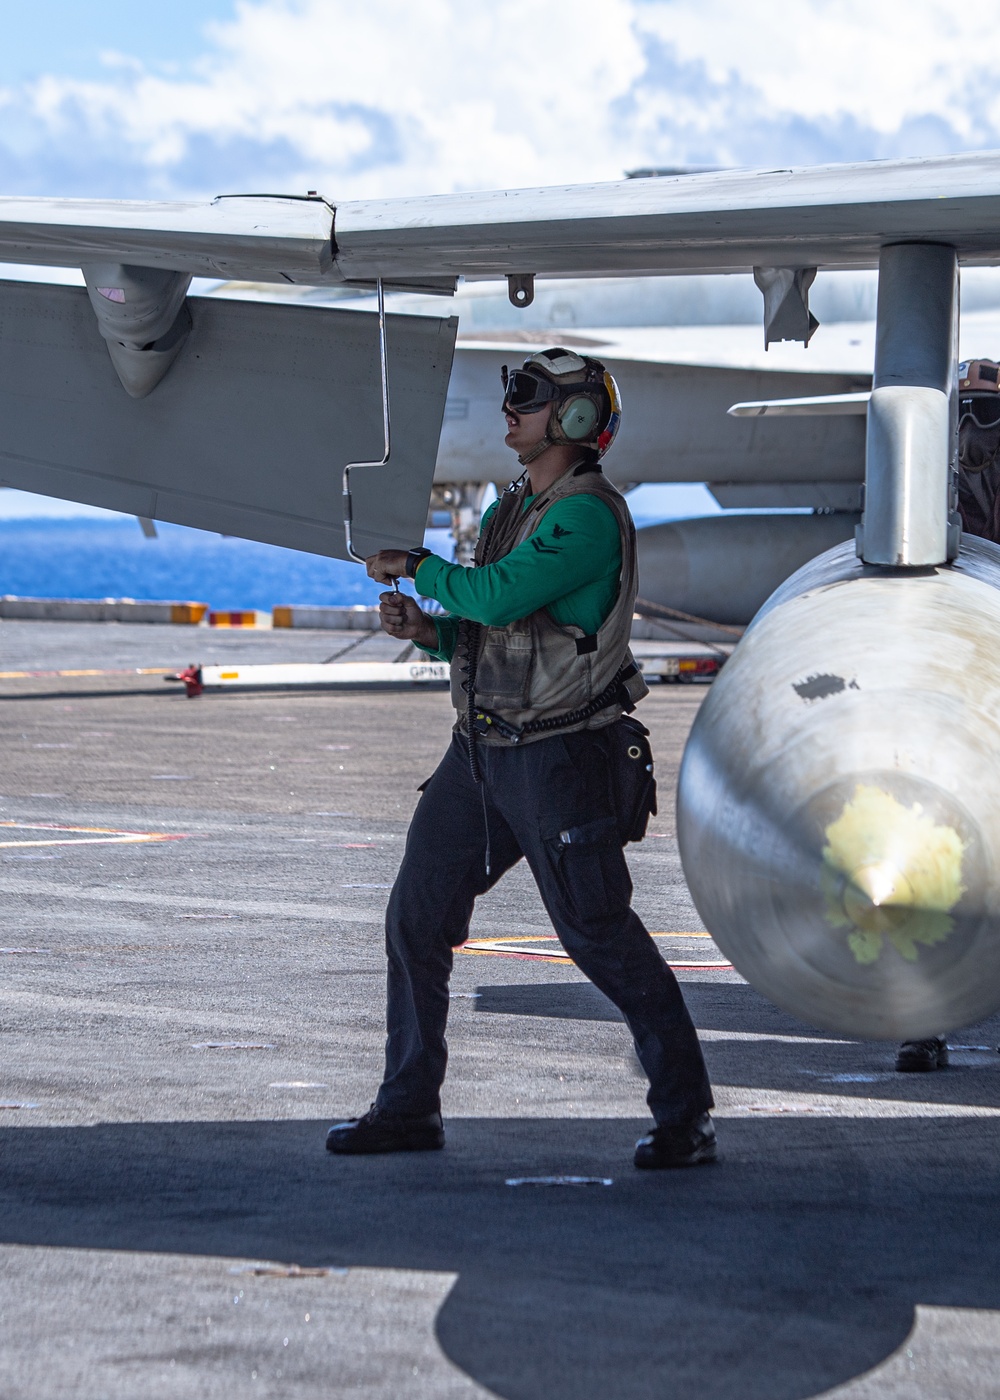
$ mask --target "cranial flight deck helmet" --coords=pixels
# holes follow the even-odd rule
[[[516,413],[534,413],[551,404],[546,434],[531,450],[518,458],[525,467],[552,444],[577,446],[594,452],[598,459],[604,456],[616,437],[621,419],[621,403],[617,382],[602,363],[560,347],[530,354],[519,370],[508,371],[507,365],[501,368],[501,377],[504,389],[503,410],[510,409]]]

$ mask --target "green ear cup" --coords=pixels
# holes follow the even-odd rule
[[[597,425],[600,409],[593,399],[581,395],[570,398],[558,410],[558,421],[563,433],[571,441],[584,441],[593,437]]]

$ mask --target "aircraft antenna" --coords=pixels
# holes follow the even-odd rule
[[[364,563],[366,558],[355,550],[353,542],[352,498],[350,484],[350,474],[352,470],[369,467],[381,467],[388,464],[390,457],[390,422],[384,294],[383,283],[381,277],[376,282],[377,295],[378,329],[384,446],[383,457],[378,461],[355,462],[345,465],[343,476],[343,503],[346,546],[349,557],[358,562]]]

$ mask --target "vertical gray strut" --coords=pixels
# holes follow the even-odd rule
[[[352,501],[350,485],[350,474],[352,470],[368,467],[380,467],[388,464],[390,456],[390,417],[388,387],[386,338],[383,282],[380,277],[377,282],[378,327],[384,446],[384,453],[380,461],[356,462],[345,465],[343,476],[343,503],[346,549],[350,558],[358,562],[365,563],[365,556],[358,554],[353,546],[352,523]]]
[[[880,253],[874,382],[868,409],[864,514],[858,530],[858,553],[866,563],[892,567],[924,567],[942,564],[957,554],[960,529],[950,512],[957,447],[957,343],[959,292],[957,254],[951,246],[911,243],[884,246]]]

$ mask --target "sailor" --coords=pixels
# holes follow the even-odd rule
[[[370,577],[385,584],[410,576],[422,596],[437,599],[447,611],[431,616],[398,590],[380,595],[383,630],[450,663],[457,719],[450,748],[422,791],[387,910],[387,1040],[384,1079],[368,1114],[330,1128],[326,1147],[337,1154],[437,1149],[445,1145],[439,1098],[448,1059],[445,1036],[453,950],[467,939],[475,900],[524,857],[564,948],[579,968],[622,1010],[650,1084],[647,1099],[656,1124],[635,1146],[637,1168],[685,1167],[715,1160],[711,1091],[699,1043],[676,979],[630,904],[632,887],[622,845],[641,836],[655,803],[646,730],[627,714],[647,691],[628,649],[637,584],[635,531],[626,502],[602,472],[600,460],[614,440],[621,417],[617,384],[600,362],[558,347],[528,356],[520,370],[502,371],[506,443],[526,470],[486,513],[472,569],[454,565],[424,549],[381,551],[366,561]]]

